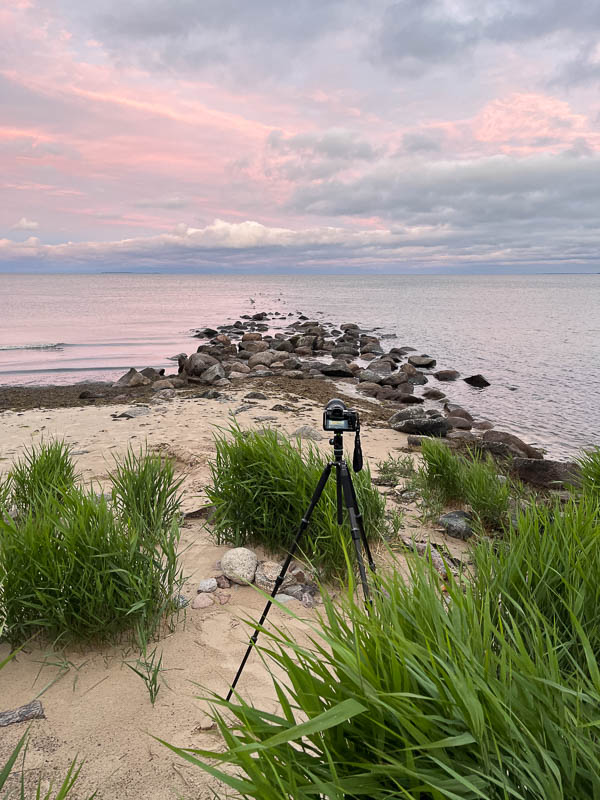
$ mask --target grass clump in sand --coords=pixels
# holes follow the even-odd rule
[[[600,796],[599,724],[600,684],[600,629],[598,625],[600,553],[600,509],[596,499],[585,493],[565,506],[533,505],[502,538],[482,538],[472,550],[476,568],[470,578],[449,576],[444,585],[430,564],[419,559],[412,561],[409,582],[396,573],[374,578],[373,607],[366,609],[350,587],[341,604],[324,597],[324,616],[313,624],[309,645],[298,643],[281,627],[262,630],[257,646],[272,669],[271,678],[280,703],[279,714],[244,701],[240,695],[233,704],[213,697],[215,716],[227,751],[175,750],[246,797],[274,800],[283,797],[358,800],[403,797],[419,800],[575,800]]]
[[[491,456],[483,457],[476,452],[469,452],[467,457],[453,453],[447,445],[433,439],[423,439],[422,450],[423,463],[417,474],[416,483],[423,492],[427,503],[439,509],[453,503],[468,504],[483,528],[501,530],[508,524],[511,494],[519,491],[519,487],[504,476],[498,474],[498,467]]]
[[[149,488],[156,489],[158,464],[154,456],[129,454],[117,471],[122,482],[133,488],[131,495],[116,486],[119,500],[113,504],[104,496],[76,485],[71,479],[75,474],[68,447],[43,444],[31,451],[26,462],[19,462],[10,474],[11,487],[0,510],[0,622],[4,623],[6,636],[12,644],[18,644],[40,630],[52,640],[116,639],[123,631],[138,629],[153,632],[172,603],[172,595],[180,579],[177,557],[179,531],[175,518],[162,525],[151,509],[145,517],[140,500],[150,497]],[[176,492],[171,466],[163,462],[161,477],[165,493],[174,498]],[[60,451],[60,462],[51,455]],[[152,469],[148,469],[147,459],[152,459]]]
[[[216,458],[211,465],[212,483],[206,492],[216,509],[211,521],[217,543],[237,546],[259,544],[272,553],[286,552],[290,547],[328,460],[311,444],[303,446],[299,439],[291,441],[272,429],[245,431],[234,424],[230,429],[216,436]],[[333,471],[313,514],[310,525],[300,545],[302,553],[319,571],[322,579],[345,574],[344,542],[351,545],[350,532],[346,512],[342,528],[337,523],[336,482]],[[365,467],[360,473],[351,473],[367,536],[373,537],[384,529],[384,499],[372,485],[369,469]]]

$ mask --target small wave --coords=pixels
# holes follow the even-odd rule
[[[56,351],[63,350],[67,345],[61,342],[59,343],[36,344],[16,345],[0,345],[0,351],[27,350],[51,350]]]

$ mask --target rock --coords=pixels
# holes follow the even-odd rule
[[[226,589],[230,588],[231,584],[230,580],[224,575],[219,575],[216,579],[217,587],[221,589]]]
[[[359,372],[357,376],[360,383],[366,382],[370,383],[379,384],[383,381],[383,376],[369,369],[364,369]]]
[[[106,396],[102,393],[96,392],[89,390],[84,390],[78,395],[79,399],[100,399]]]
[[[254,580],[258,559],[254,551],[241,547],[228,550],[221,559],[221,568],[224,574],[227,578],[235,583],[242,584],[250,583]]]
[[[386,377],[381,381],[382,385],[388,386],[397,387],[408,382],[408,376],[403,372],[399,371]]]
[[[429,438],[418,435],[408,435],[407,442],[408,446],[413,447],[421,447],[422,442],[423,438]]]
[[[116,416],[116,418],[131,419],[142,416],[148,415],[150,412],[150,408],[146,406],[135,406],[131,408],[124,411]]]
[[[163,379],[155,382],[152,387],[154,391],[159,391],[165,389],[175,389],[174,385],[171,380],[167,379]]]
[[[428,382],[428,378],[421,372],[417,371],[414,375],[408,375],[408,383],[415,385],[423,385]]]
[[[269,398],[264,393],[257,391],[253,391],[243,396],[243,400],[266,400]]]
[[[467,410],[456,404],[450,403],[444,403],[444,409],[449,417],[461,417],[470,422],[473,422],[473,417]]]
[[[244,350],[249,353],[254,354],[267,351],[269,348],[268,343],[264,341],[248,341],[246,342],[242,342],[241,346],[240,354]]]
[[[467,444],[472,444],[478,442],[478,437],[470,431],[454,429],[448,433],[446,438],[453,442],[457,442]]]
[[[450,424],[452,428],[457,429],[469,431],[473,427],[470,421],[460,416],[451,415],[446,418],[448,423]]]
[[[231,598],[231,594],[227,592],[221,590],[217,590],[215,593],[216,601],[221,605],[227,604]]]
[[[301,601],[302,605],[306,608],[313,608],[317,605],[317,601],[315,595],[310,592],[304,592]]]
[[[493,429],[494,427],[493,423],[492,423],[487,420],[482,420],[473,424],[473,428],[484,431]]]
[[[424,417],[423,409],[418,408],[406,408],[396,412],[389,418],[388,423],[392,427],[395,423],[411,419],[420,419]]]
[[[250,368],[247,363],[243,361],[235,360],[230,360],[222,362],[222,366],[223,366],[227,375],[229,375],[234,372],[245,374],[250,373]]]
[[[325,364],[319,369],[323,374],[330,377],[354,377],[354,374],[345,361],[339,360],[335,360],[329,364]]]
[[[223,397],[222,393],[214,389],[208,389],[198,396],[203,399],[208,399],[210,400],[219,399]]]
[[[276,601],[282,604],[286,604],[295,599],[292,595],[284,593],[278,593],[276,596]]]
[[[472,386],[479,388],[484,388],[491,385],[484,376],[480,374],[476,374],[463,379],[466,383]]]
[[[292,435],[298,437],[302,439],[308,439],[314,441],[321,441],[323,437],[322,437],[321,433],[314,428],[308,425],[303,425],[295,431]]]
[[[423,404],[424,402],[423,398],[414,395],[406,394],[402,391],[402,393],[396,398],[403,404],[412,404],[414,405],[419,404]]]
[[[425,354],[419,356],[410,356],[407,362],[415,367],[426,368],[430,368],[436,365],[436,359],[433,358]]]
[[[214,341],[217,343],[227,346],[231,345],[232,343],[230,338],[224,334],[219,334],[221,335],[216,336]]]
[[[152,381],[158,380],[164,376],[165,371],[164,369],[158,370],[154,368],[150,367],[146,367],[140,371],[140,375],[141,374],[148,378]]]
[[[373,343],[369,342],[363,347],[361,346],[361,355],[371,354],[382,355],[383,353],[383,349],[379,343]]]
[[[193,598],[191,605],[192,609],[205,609],[210,607],[214,605],[213,599],[210,594],[204,593],[199,593]]]
[[[241,341],[244,342],[248,342],[261,341],[263,337],[261,333],[252,332],[248,332],[243,334]]]
[[[445,399],[446,397],[445,393],[437,389],[429,388],[423,391],[423,396],[428,399],[434,400],[438,400]]]
[[[248,360],[248,366],[252,369],[257,366],[270,367],[272,363],[278,360],[279,356],[273,351],[265,351],[263,352],[253,354]]]
[[[199,376],[207,369],[218,362],[214,357],[204,353],[198,352],[189,356],[184,363],[184,372],[188,375],[195,376]]]
[[[407,364],[402,364],[399,369],[403,372],[407,374],[408,377],[413,376],[417,374],[417,370],[416,367],[409,363],[405,363]]]
[[[126,387],[131,388],[139,386],[149,385],[152,381],[133,368],[132,368],[112,385],[118,387]]]
[[[203,383],[214,383],[219,380],[225,377],[225,372],[221,364],[217,363],[211,366],[202,373],[200,377]]]
[[[157,402],[165,400],[169,400],[175,398],[177,394],[174,389],[164,389],[157,391],[154,397],[154,401]]]
[[[578,485],[581,477],[581,470],[578,464],[574,462],[561,462],[548,459],[526,458],[514,458],[511,463],[511,470],[522,480],[537,487],[552,489],[558,489],[568,484]]]
[[[270,594],[273,590],[277,579],[282,569],[282,565],[273,561],[263,561],[258,564],[254,578],[255,585],[264,591]],[[279,589],[284,589],[296,580],[288,571]]]
[[[445,418],[428,418],[422,415],[422,418],[407,419],[393,424],[391,427],[397,431],[409,434],[417,434],[440,437],[444,437],[450,429],[450,425]]]
[[[215,591],[218,585],[216,578],[209,578],[202,581],[198,584],[197,591],[198,592],[210,593]]]
[[[461,511],[454,511],[443,515],[438,521],[448,535],[458,539],[465,540],[469,538],[473,535],[474,531],[470,523],[473,521],[473,515],[467,512]]]
[[[460,377],[460,373],[458,371],[449,369],[450,370],[441,370],[434,373],[434,377],[438,380],[443,382],[454,381]]]
[[[247,373],[242,372],[232,371],[229,375],[229,379],[232,380],[239,380],[244,379],[248,377]]]
[[[369,365],[369,371],[375,372],[377,374],[386,377],[390,376],[392,372],[392,364],[390,361],[381,359],[371,361]]]
[[[381,389],[380,385],[376,383],[367,381],[359,384],[357,388],[362,393],[370,397],[375,397],[377,392]]]
[[[527,444],[514,435],[506,432],[493,430],[488,430],[483,433],[481,441],[485,448],[491,452],[502,456],[511,455],[522,458],[539,459],[543,459],[543,453],[539,450]]]
[[[282,404],[276,404],[268,410],[272,411],[288,413],[294,411],[294,409],[288,406],[286,406]]]
[[[304,379],[304,373],[300,370],[289,370],[285,369],[280,373],[282,377],[293,379],[300,380]]]

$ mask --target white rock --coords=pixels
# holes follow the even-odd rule
[[[229,550],[225,553],[221,559],[221,568],[226,577],[236,583],[241,584],[251,583],[254,579],[258,561],[256,554],[249,549],[240,547]]]
[[[210,578],[204,580],[199,583],[197,591],[200,592],[208,593],[216,591],[217,587],[217,582],[215,578]]]

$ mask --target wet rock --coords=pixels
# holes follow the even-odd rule
[[[242,350],[254,354],[264,352],[268,350],[269,346],[267,342],[263,341],[249,341],[245,342],[242,342],[240,346],[240,355]]]
[[[359,384],[357,388],[363,394],[370,397],[375,397],[380,388],[381,388],[379,384],[372,382],[367,381]]]
[[[243,584],[250,583],[254,580],[258,559],[254,551],[241,547],[228,550],[221,559],[221,568],[225,576],[234,583]]]
[[[410,356],[407,362],[415,367],[426,368],[430,368],[436,365],[436,359],[433,358],[425,354],[418,356]]]
[[[249,342],[261,341],[263,337],[261,333],[253,332],[248,332],[243,334],[241,341],[244,343]]]
[[[408,383],[408,376],[403,372],[398,371],[398,372],[387,376],[381,381],[382,385],[396,387]]]
[[[148,378],[152,381],[158,380],[166,374],[164,369],[157,370],[152,367],[146,367],[140,371],[140,375],[141,374]]]
[[[473,521],[473,515],[464,511],[454,511],[443,515],[438,521],[448,535],[462,540],[466,540],[472,536],[474,532],[471,522]]]
[[[543,459],[543,453],[539,450],[524,442],[516,436],[507,432],[492,430],[488,430],[483,433],[481,440],[483,446],[492,453],[502,456],[510,455],[522,458]]]
[[[198,352],[189,356],[184,363],[184,372],[189,376],[195,376],[199,377],[203,372],[211,366],[218,363],[217,359],[205,353]]]
[[[415,385],[424,385],[428,383],[428,379],[422,372],[416,371],[415,375],[408,375],[408,383]]]
[[[537,487],[549,489],[559,489],[567,485],[578,485],[581,478],[581,470],[578,464],[574,462],[561,462],[548,459],[526,458],[514,458],[511,464],[511,469],[521,480]]]
[[[463,430],[454,429],[447,434],[447,439],[453,442],[460,444],[472,444],[478,442],[478,436],[469,431]]]
[[[461,417],[470,422],[473,422],[473,418],[471,414],[465,409],[457,404],[449,403],[444,403],[444,409],[448,416]]]
[[[370,383],[379,384],[382,382],[384,376],[381,375],[369,369],[363,369],[358,373],[357,377],[361,383],[366,382]]]
[[[392,426],[398,422],[399,422],[411,419],[420,419],[424,417],[423,409],[413,407],[400,410],[396,412],[389,418],[388,423]]]
[[[221,364],[217,363],[211,366],[202,373],[200,377],[203,383],[213,383],[225,377],[225,372]]]
[[[479,430],[484,430],[482,431],[490,430],[494,428],[494,424],[487,420],[481,420],[473,423],[473,428]]]
[[[460,377],[460,373],[458,371],[449,369],[450,370],[440,370],[434,373],[434,377],[438,380],[443,382],[454,381]]]
[[[457,416],[451,415],[446,418],[448,423],[450,424],[453,429],[458,429],[467,431],[471,430],[472,426],[471,422],[461,416]]]
[[[450,429],[450,425],[445,418],[428,418],[424,416],[422,418],[408,419],[394,423],[391,427],[397,431],[409,434],[418,434],[439,437],[444,437]]]
[[[279,357],[274,351],[265,351],[263,352],[253,354],[248,360],[248,365],[251,369],[257,366],[270,367],[272,363],[276,362]]]
[[[484,388],[491,385],[484,376],[480,374],[476,374],[463,379],[466,383],[474,387],[479,388]]]
[[[434,400],[438,400],[445,399],[446,397],[445,393],[437,389],[429,388],[423,391],[423,396],[428,399]]]
[[[211,338],[217,335],[218,331],[209,327],[207,327],[202,329],[198,329],[194,335],[197,338]]]

